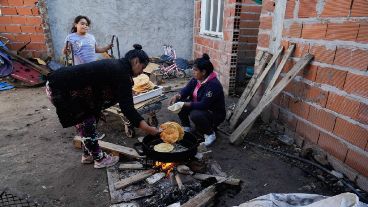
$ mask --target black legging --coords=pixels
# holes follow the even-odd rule
[[[213,112],[206,110],[198,110],[182,109],[180,113],[178,114],[181,121],[182,126],[187,127],[191,126],[190,125],[190,121],[191,119],[194,124],[196,129],[197,130],[202,133],[207,134],[211,134],[224,119],[225,118],[217,117]]]

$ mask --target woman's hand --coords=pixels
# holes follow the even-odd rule
[[[155,135],[159,134],[159,129],[155,128],[157,127],[152,127],[148,125],[146,121],[142,120],[140,123],[139,128],[143,130],[146,134]]]
[[[170,100],[169,106],[170,105],[171,105],[175,103],[179,100],[180,100],[181,96],[180,94],[177,94],[173,96]]]

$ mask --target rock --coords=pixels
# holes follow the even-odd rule
[[[192,175],[193,174],[193,170],[192,172],[189,167],[185,165],[178,165],[177,167],[177,171],[182,174],[188,175]]]
[[[284,143],[288,145],[292,145],[294,143],[294,139],[289,136],[288,136],[284,134],[285,135],[281,135],[277,136],[277,139]]]
[[[343,174],[337,171],[333,170],[330,172],[330,173],[336,177],[340,179],[341,179],[345,176]]]

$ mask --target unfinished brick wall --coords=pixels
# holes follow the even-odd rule
[[[208,53],[217,73],[219,74],[219,79],[223,86],[226,94],[231,93],[235,88],[235,83],[237,56],[237,44],[239,36],[240,0],[225,0],[224,4],[223,33],[223,38],[216,38],[201,34],[200,33],[201,11],[201,0],[195,0],[194,6],[195,6],[193,45],[193,57],[196,58],[201,57],[203,53]]]
[[[310,145],[320,148],[329,154],[328,159],[335,168],[342,172],[364,189],[368,191],[368,70],[368,0],[288,0],[283,27],[282,45],[286,48],[292,43],[297,45],[294,54],[294,58],[290,59],[283,72],[287,72],[295,62],[304,54],[308,52],[314,55],[314,59],[309,66],[302,71],[287,87],[272,104],[272,117],[285,125],[286,134],[297,138],[298,143],[305,146]],[[264,0],[261,21],[261,25],[272,25],[273,2],[269,0]],[[260,29],[258,50],[267,50],[270,40],[268,33],[273,30],[269,26]]]
[[[252,66],[254,65],[257,45],[258,39],[258,35],[259,27],[264,29],[269,27],[273,25],[264,24],[260,25],[260,16],[262,5],[257,4],[252,0],[242,0],[241,6],[240,23],[240,34],[239,38],[238,59],[238,67]]]
[[[0,18],[0,36],[5,36],[11,41],[7,46],[14,51],[18,50],[31,40],[31,42],[21,53],[22,56],[29,57],[40,57],[44,58],[53,54],[52,49],[52,44],[47,22],[47,14],[45,0],[0,0],[0,9],[1,13]]]

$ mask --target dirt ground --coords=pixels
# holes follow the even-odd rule
[[[44,87],[38,88],[23,88],[0,92],[0,190],[6,188],[8,192],[14,192],[18,194],[27,196],[44,206],[87,206],[104,207],[110,205],[107,183],[106,170],[102,169],[94,169],[92,165],[84,165],[80,163],[81,150],[72,147],[72,140],[75,134],[74,128],[63,129],[59,123],[54,108],[44,94]],[[217,206],[227,206],[238,205],[250,199],[269,193],[314,193],[326,195],[333,195],[334,193],[328,186],[286,160],[253,147],[235,146],[229,144],[228,139],[225,135],[218,133],[218,139],[212,148],[214,158],[226,173],[243,181],[241,191],[236,194],[232,191],[224,191],[220,194]],[[107,115],[107,123],[100,123],[98,129],[106,134],[104,141],[125,145],[132,143],[132,139],[127,138],[123,132],[121,119],[113,115]],[[158,116],[159,122],[164,122],[170,120],[178,120],[176,116],[166,111],[167,101],[164,101],[164,105]],[[255,141],[269,138],[258,132],[261,128],[255,126],[248,139]],[[139,131],[137,137],[143,134]],[[168,96],[174,94],[169,92]]]

